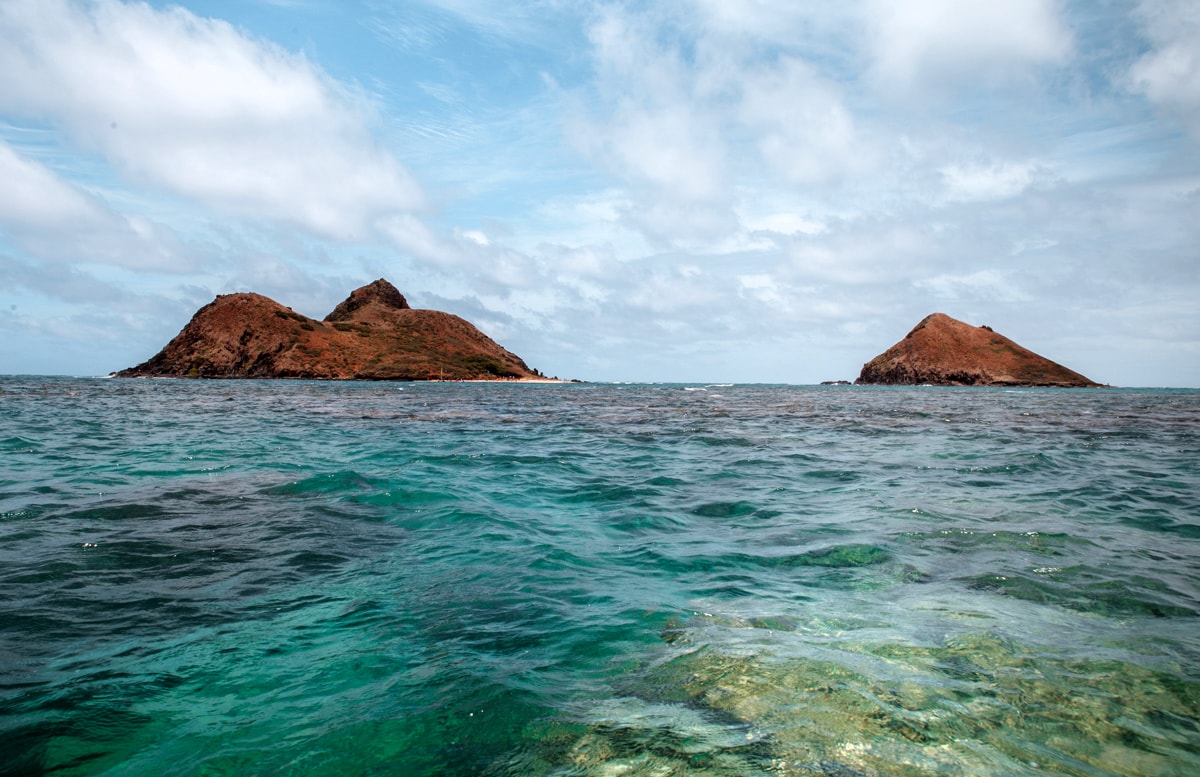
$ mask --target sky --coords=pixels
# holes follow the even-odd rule
[[[318,319],[359,286],[386,277],[416,306],[459,314],[546,375],[600,381],[812,383],[856,378],[862,366],[935,310],[993,330],[1092,379],[1113,385],[1200,387],[1200,3],[1187,0],[864,0],[806,4],[789,0],[566,1],[410,0],[187,0],[177,3],[106,0],[2,0],[0,21],[0,374],[104,375],[152,357],[216,294],[253,290]]]

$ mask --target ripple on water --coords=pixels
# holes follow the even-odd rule
[[[1200,544],[1200,393],[820,389],[797,387],[495,386],[1,379],[0,457],[0,772],[73,774],[754,775],[1193,775],[1200,755]]]

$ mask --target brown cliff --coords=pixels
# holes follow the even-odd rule
[[[902,340],[864,365],[856,384],[915,385],[1043,386],[1066,387],[1094,387],[1099,385],[1084,376],[1032,352],[985,326],[975,327],[940,313],[934,313],[923,320]]]
[[[398,289],[382,279],[356,290],[321,322],[304,316],[260,294],[248,293],[221,295],[198,311],[184,329],[153,358],[137,366],[114,373],[119,377],[292,378],[382,380],[407,380],[537,378],[539,374],[463,319],[445,312],[412,309]]]

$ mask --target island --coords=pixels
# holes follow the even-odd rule
[[[1097,387],[1101,385],[1074,371],[1032,352],[986,326],[973,326],[941,313],[933,313],[921,321],[899,342],[864,365],[855,385],[1027,386],[1042,387]]]
[[[142,364],[113,373],[115,377],[246,378],[305,378],[309,379],[418,381],[445,380],[545,380],[544,376],[460,317],[442,311],[412,309],[403,295],[388,280],[380,279],[357,289],[322,320],[311,319],[269,298],[255,293],[222,294],[196,312],[189,324],[157,354]]]

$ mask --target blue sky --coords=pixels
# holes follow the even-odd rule
[[[593,380],[789,382],[847,379],[934,310],[985,325],[1096,380],[1121,385],[1200,385],[1200,6],[1189,0],[934,0],[587,2],[249,0],[167,3],[6,0],[0,4],[0,322],[0,373],[105,374],[151,357],[215,294],[253,290],[320,318],[356,287],[386,276],[417,306],[460,314],[547,374]]]

